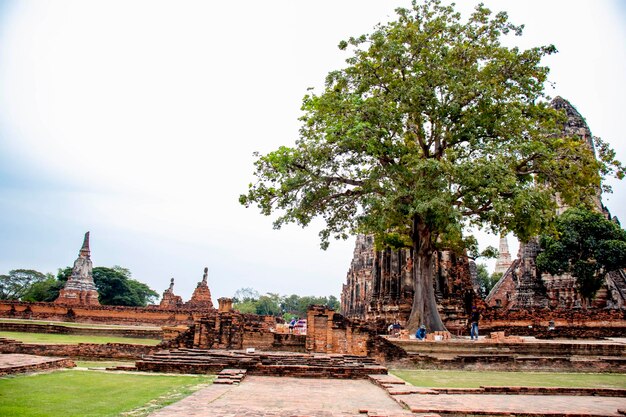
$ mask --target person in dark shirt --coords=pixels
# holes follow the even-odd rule
[[[471,340],[474,340],[474,336],[477,341],[478,339],[478,325],[480,317],[480,314],[477,308],[474,306],[472,310],[471,319],[470,317],[471,326],[470,337],[471,335]]]
[[[425,325],[421,325],[416,332],[416,339],[420,340],[424,340],[426,336],[426,329]]]

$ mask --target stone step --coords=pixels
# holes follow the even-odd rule
[[[169,372],[199,373],[218,372],[224,369],[246,369],[250,374],[263,375],[290,376],[320,378],[324,377],[337,378],[366,378],[368,374],[387,374],[387,368],[378,365],[371,358],[361,357],[353,355],[338,355],[308,354],[281,352],[264,352],[246,353],[239,351],[232,351],[197,349],[176,349],[169,351],[161,351],[146,357],[136,363],[138,370]],[[231,383],[233,379],[225,375],[218,379],[222,385]]]

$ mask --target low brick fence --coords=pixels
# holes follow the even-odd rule
[[[36,333],[76,335],[89,335],[106,336],[125,337],[163,340],[163,331],[154,329],[144,329],[86,328],[73,327],[55,324],[18,323],[0,322],[0,331]]]
[[[66,357],[75,358],[120,359],[129,359],[136,360],[141,359],[143,356],[155,353],[161,349],[154,346],[136,345],[116,343],[98,344],[85,343],[73,344],[33,344],[17,342],[11,343],[0,344],[0,353],[16,353],[46,356]]]

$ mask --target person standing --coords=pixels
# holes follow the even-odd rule
[[[471,324],[471,328],[470,332],[471,340],[474,340],[474,336],[478,341],[478,325],[480,317],[480,314],[477,308],[475,306],[472,308],[472,312],[470,320]]]

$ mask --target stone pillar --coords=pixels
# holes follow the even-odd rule
[[[232,305],[233,301],[232,298],[229,298],[223,297],[218,299],[219,306],[217,310],[221,313],[227,313],[232,311]]]

